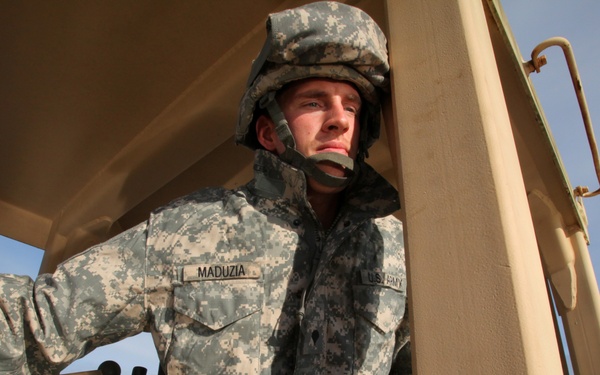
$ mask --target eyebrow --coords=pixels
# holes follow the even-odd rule
[[[311,89],[297,93],[297,97],[302,98],[320,98],[324,97],[328,95],[328,93],[320,89]],[[344,95],[344,99],[352,101],[358,104],[362,104],[362,99],[361,101],[360,95],[350,94],[346,94],[348,95]]]

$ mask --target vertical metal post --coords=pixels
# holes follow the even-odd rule
[[[559,308],[567,335],[573,366],[577,374],[595,374],[600,373],[600,357],[597,352],[600,347],[600,297],[598,293],[598,288],[592,264],[583,233],[579,230],[571,239],[575,253],[575,270],[577,277],[577,300],[575,308],[569,311]]]
[[[386,0],[392,73],[392,119],[386,119],[389,128],[393,123],[390,141],[397,157],[408,253],[410,306],[412,323],[414,370],[420,374],[559,374],[562,369],[539,255],[513,136],[487,27],[483,6],[480,1],[462,0],[394,1]]]

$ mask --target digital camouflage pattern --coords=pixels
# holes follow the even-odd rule
[[[265,151],[256,151],[255,178],[248,184],[233,191],[217,188],[205,189],[177,201],[153,213],[149,220],[100,245],[91,248],[60,265],[54,274],[41,275],[35,282],[26,277],[6,275],[0,277],[0,374],[44,374],[55,373],[94,348],[146,330],[151,332],[162,364],[169,374],[331,374],[389,374],[393,361],[404,358],[397,353],[408,343],[408,322],[405,317],[406,283],[401,222],[389,215],[398,208],[397,192],[367,165],[362,165],[360,177],[347,190],[344,204],[337,221],[327,233],[320,225],[307,200],[304,174]],[[393,373],[410,372],[410,363],[397,363]]]
[[[369,117],[360,123],[369,124],[365,129],[364,142],[367,149],[379,136],[379,89],[387,89],[389,68],[386,42],[386,38],[380,28],[368,14],[358,8],[335,2],[317,2],[269,15],[267,22],[267,36],[265,44],[258,57],[253,63],[246,91],[241,101],[236,136],[236,142],[254,149],[258,146],[251,126],[257,103],[267,93],[276,91],[289,82],[310,77],[329,78],[353,82],[366,102],[362,110]]]

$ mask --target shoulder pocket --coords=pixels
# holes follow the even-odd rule
[[[182,285],[174,288],[174,308],[176,312],[183,314],[215,330],[220,329],[230,324],[259,311],[262,304],[262,282],[254,279],[245,279],[241,280],[213,280],[186,282]]]

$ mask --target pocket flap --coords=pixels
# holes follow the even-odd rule
[[[255,279],[245,279],[241,280],[213,280],[186,282],[174,289],[174,310],[185,315],[215,330],[220,329],[260,310],[262,303],[262,283]]]
[[[385,334],[395,330],[399,325],[403,319],[405,307],[405,293],[390,288],[371,285],[354,285],[354,306],[356,313],[369,321]]]

